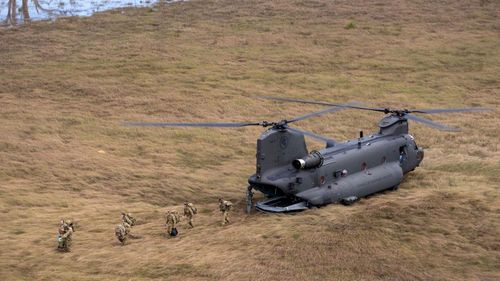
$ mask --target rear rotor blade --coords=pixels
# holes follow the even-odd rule
[[[294,131],[303,134],[321,141],[323,141],[330,145],[335,145],[333,144],[338,143],[336,141],[327,137],[315,134],[311,132],[310,132],[295,128],[296,127],[287,127],[288,130]]]
[[[123,125],[130,126],[135,126],[158,127],[237,127],[254,126],[258,126],[262,124],[260,123],[251,123],[247,122],[241,123],[189,123],[174,123],[152,122],[127,122]]]
[[[287,98],[275,97],[260,97],[260,98],[272,100],[283,101],[300,103],[313,104],[321,105],[334,106],[346,108],[358,109],[382,112],[387,112],[388,109],[382,108],[375,108],[363,107],[354,105],[342,104],[329,103],[327,102],[313,101],[298,99]]]
[[[432,127],[435,128],[446,131],[460,131],[456,128],[450,127],[428,119],[424,118],[411,114],[407,114],[403,117],[405,117],[414,121],[422,123]]]
[[[335,106],[347,108],[366,110],[388,113],[400,112],[404,111],[406,113],[420,113],[429,114],[442,113],[465,112],[473,112],[492,111],[488,108],[475,107],[467,108],[445,109],[427,109],[405,110],[393,110],[386,108],[375,108],[359,106],[355,104],[338,104],[326,102],[305,100],[299,99],[288,98],[276,97],[259,97],[261,98],[271,100],[283,101],[301,103],[322,105],[331,106]]]
[[[464,112],[476,112],[489,111],[492,109],[477,107],[473,107],[471,108],[467,108],[447,109],[425,109],[409,110],[410,113],[423,113],[427,114],[444,113]]]

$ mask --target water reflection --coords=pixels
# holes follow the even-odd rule
[[[20,23],[24,23],[35,20],[53,19],[62,16],[89,16],[97,12],[123,7],[140,7],[151,6],[158,2],[163,2],[168,3],[177,2],[180,0],[0,0],[0,19],[3,19],[3,24],[14,25]]]

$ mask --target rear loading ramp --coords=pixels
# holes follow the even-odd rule
[[[292,198],[284,196],[280,196],[278,197],[274,197],[266,200],[260,201],[256,203],[256,208],[261,211],[266,212],[276,213],[295,212],[302,211],[308,209],[308,202],[304,201],[297,198]]]

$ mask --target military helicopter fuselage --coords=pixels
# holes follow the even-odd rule
[[[392,115],[382,119],[379,124],[380,132],[364,137],[360,133],[360,138],[341,143],[329,144],[323,150],[308,152],[303,134],[289,130],[285,126],[272,127],[262,134],[257,141],[256,166],[256,173],[250,177],[248,181],[251,187],[267,195],[271,199],[256,203],[257,208],[264,211],[275,212],[297,211],[305,209],[309,206],[318,206],[340,202],[347,204],[351,203],[362,197],[387,189],[395,189],[401,182],[404,174],[413,170],[419,165],[423,158],[423,150],[417,146],[413,137],[408,134],[408,122],[403,116]]]

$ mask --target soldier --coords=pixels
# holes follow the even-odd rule
[[[122,224],[118,224],[115,229],[115,234],[117,238],[120,242],[122,246],[125,245],[127,239],[128,233],[127,229],[126,228],[123,223]]]
[[[224,200],[222,197],[220,198],[219,199],[219,208],[220,210],[223,214],[223,219],[222,223],[223,227],[226,223],[229,223],[229,218],[228,220],[229,215],[229,211],[231,210],[232,203],[229,201]]]
[[[58,249],[64,251],[70,251],[71,244],[72,240],[72,235],[74,231],[73,225],[72,221],[68,220],[68,221],[61,220],[61,224],[59,228],[59,232],[57,240],[58,240]]]
[[[126,232],[126,235],[128,235],[131,229],[132,223],[132,222],[125,213],[122,212],[121,215],[121,225],[125,228]]]
[[[189,220],[188,223],[191,227],[192,228],[194,227],[193,222],[195,213],[196,215],[197,213],[197,209],[193,204],[189,202],[185,202],[184,205],[184,214],[188,219]]]
[[[132,217],[131,213],[126,213],[122,212],[121,215],[121,220],[126,223],[130,226],[134,226],[136,222],[136,219]]]
[[[179,221],[179,217],[176,211],[174,211],[168,210],[166,214],[166,218],[167,232],[169,236],[176,236],[178,232],[177,231],[176,226]]]
[[[67,228],[67,225],[63,218],[61,219],[58,230],[57,240],[58,242],[58,250],[64,250],[66,245],[65,244],[66,241],[62,239],[62,237],[65,233]]]
[[[127,238],[137,239],[141,237],[135,235],[131,233],[131,229],[136,223],[136,219],[131,215],[133,214],[129,213],[122,212],[121,215],[121,219],[122,225],[125,229]]]

